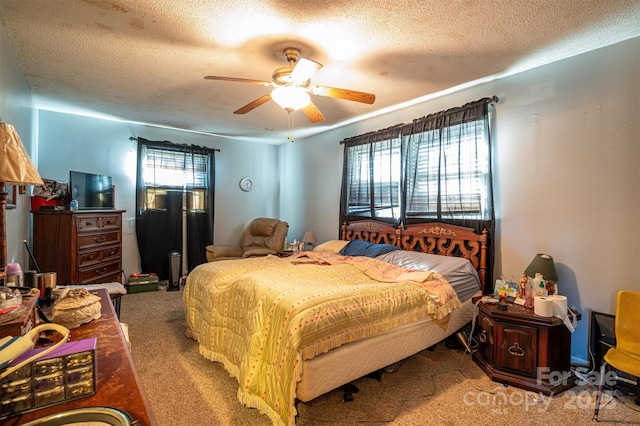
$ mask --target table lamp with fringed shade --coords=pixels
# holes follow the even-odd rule
[[[6,266],[7,262],[6,219],[6,204],[7,198],[6,185],[45,185],[36,168],[33,164],[16,130],[11,124],[0,122],[0,269],[4,270]]]

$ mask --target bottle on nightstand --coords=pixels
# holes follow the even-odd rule
[[[534,306],[534,292],[533,281],[532,279],[528,279],[526,284],[525,291],[525,304],[524,306],[528,308],[533,308]]]

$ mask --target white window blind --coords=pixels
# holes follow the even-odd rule
[[[370,144],[357,145],[349,148],[347,152],[351,166],[349,170],[348,207],[348,214],[387,218],[399,218],[400,212],[401,142],[400,137],[389,140],[381,141]]]
[[[489,144],[485,139],[482,120],[444,128],[448,134],[441,138],[437,130],[410,136],[419,140],[415,172],[408,180],[409,190],[406,213],[406,217],[444,218],[487,219],[487,212],[489,172]]]
[[[146,159],[144,171],[144,179],[145,185],[152,186],[200,188],[206,187],[207,177],[208,169],[207,171],[208,160],[206,155],[200,154],[153,148],[146,148]]]
[[[345,218],[356,216],[363,217],[392,218],[396,222],[406,219],[427,219],[463,221],[493,221],[493,204],[491,182],[491,143],[490,138],[488,104],[495,99],[484,98],[479,101],[417,119],[408,125],[399,125],[345,140],[345,157],[341,205],[341,212]]]
[[[183,192],[190,211],[201,211],[206,209],[206,199],[205,195],[208,179],[208,160],[206,155],[147,147],[146,152],[146,158],[143,171],[145,190],[146,208],[159,209],[164,208],[164,201],[169,191],[178,191]]]

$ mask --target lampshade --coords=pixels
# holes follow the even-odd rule
[[[44,185],[43,181],[25,149],[19,136],[13,125],[6,123],[0,123],[0,151],[2,154],[0,157],[0,183],[4,184],[21,185]]]
[[[550,280],[554,282],[558,282],[558,278],[553,257],[547,254],[537,254],[525,270],[525,274],[530,277],[535,277],[535,273],[540,273],[545,280]]]
[[[5,216],[7,193],[4,186],[8,184],[15,185],[45,185],[32,162],[14,126],[6,123],[0,122],[0,269],[3,269],[7,263],[6,230],[6,220]]]
[[[315,234],[314,231],[310,230],[307,230],[304,235],[302,240],[304,243],[308,243],[312,244],[317,242],[317,239]]]
[[[308,94],[297,86],[287,85],[289,86],[281,86],[274,89],[271,94],[272,99],[285,110],[291,112],[304,107],[309,104],[310,98]]]

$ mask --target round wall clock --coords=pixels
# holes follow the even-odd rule
[[[249,178],[242,178],[239,183],[240,189],[246,192],[247,192],[252,190],[253,184],[252,180]]]

